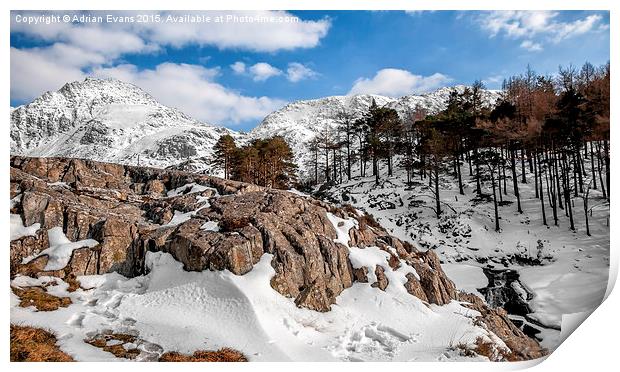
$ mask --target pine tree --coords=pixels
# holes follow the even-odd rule
[[[231,176],[231,173],[233,165],[233,157],[235,153],[237,148],[234,140],[231,135],[221,135],[214,147],[213,162],[215,167],[224,171],[224,178],[228,180]]]

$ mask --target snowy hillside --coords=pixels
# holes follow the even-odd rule
[[[523,215],[517,212],[513,194],[506,194],[499,208],[501,232],[494,231],[493,208],[490,185],[483,189],[484,197],[476,197],[474,177],[463,176],[465,195],[461,195],[454,174],[440,174],[441,200],[445,212],[438,220],[432,207],[434,200],[433,190],[428,185],[428,179],[422,180],[417,176],[412,185],[407,185],[405,171],[397,167],[393,177],[385,177],[387,170],[383,163],[380,169],[382,178],[377,185],[373,176],[355,178],[321,192],[322,197],[332,201],[351,205],[370,214],[393,235],[424,249],[434,250],[441,257],[444,270],[455,282],[458,288],[484,296],[489,304],[506,308],[513,319],[530,327],[531,335],[540,339],[545,347],[553,350],[560,341],[563,315],[591,311],[601,303],[607,287],[610,254],[609,203],[598,190],[592,190],[590,205],[594,207],[590,220],[591,237],[586,235],[583,214],[583,199],[574,199],[576,214],[576,232],[569,231],[568,217],[562,214],[557,227],[551,221],[548,226],[543,225],[539,199],[534,196],[534,175],[528,174],[527,183],[520,184]],[[468,169],[464,163],[461,174],[468,175]]]
[[[401,115],[423,109],[429,114],[435,114],[445,108],[451,90],[463,91],[466,87],[460,84],[459,86],[442,88],[431,93],[420,95],[409,95],[396,99],[390,97],[375,95],[334,96],[311,100],[298,101],[288,104],[283,108],[270,114],[255,128],[249,134],[249,138],[266,138],[278,135],[285,138],[294,151],[297,163],[303,172],[310,153],[306,149],[306,143],[322,131],[336,128],[339,124],[337,120],[337,114],[343,111],[356,117],[360,117],[368,110],[374,98],[377,105],[393,108]],[[483,94],[485,105],[493,105],[500,96],[500,91],[486,90]]]
[[[36,156],[61,156],[83,158],[127,164],[139,164],[160,167],[165,167],[179,163],[191,158],[205,157],[211,154],[213,145],[221,135],[227,133],[236,134],[230,130],[196,121],[178,110],[162,105],[137,86],[116,80],[87,78],[83,81],[68,83],[56,92],[47,92],[29,104],[20,106],[11,110],[11,154]]]
[[[339,208],[296,192],[266,188],[193,173],[57,158],[11,158],[11,323],[44,328],[55,334],[55,345],[77,361],[109,361],[113,360],[158,361],[166,352],[187,353],[233,347],[251,361],[389,361],[532,360],[546,355],[546,351],[509,321],[504,312],[490,308],[476,295],[458,291],[443,271],[438,257],[433,251],[423,252],[391,235],[358,210]]]

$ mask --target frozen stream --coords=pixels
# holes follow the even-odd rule
[[[488,279],[488,283],[486,287],[477,289],[484,297],[487,303],[493,307],[502,307],[507,311],[513,323],[521,329],[526,334],[541,341],[543,340],[542,331],[549,329],[528,315],[533,312],[528,302],[534,298],[534,294],[520,281],[520,276],[517,270],[509,269],[497,269],[483,268],[483,273]]]

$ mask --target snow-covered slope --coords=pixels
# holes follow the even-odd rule
[[[305,145],[320,132],[338,127],[337,114],[343,111],[356,117],[360,117],[368,110],[374,98],[377,105],[393,108],[402,116],[408,113],[423,110],[428,114],[435,114],[445,108],[451,90],[463,91],[466,86],[460,86],[441,88],[431,93],[420,95],[407,95],[397,99],[378,95],[332,96],[318,99],[293,102],[281,109],[270,114],[255,128],[249,134],[249,138],[266,138],[278,135],[285,138],[294,151],[297,163],[303,171],[310,155]],[[494,104],[500,96],[500,91],[486,90],[483,93],[483,100],[486,105]]]
[[[462,170],[465,195],[460,195],[457,182],[453,174],[440,174],[440,196],[444,211],[438,220],[432,207],[434,196],[427,179],[422,180],[416,177],[411,185],[407,185],[405,170],[396,166],[393,177],[387,177],[387,166],[381,161],[380,166],[381,179],[377,185],[373,176],[357,177],[345,183],[334,185],[322,192],[323,197],[337,203],[348,204],[370,214],[393,235],[418,247],[435,251],[442,260],[444,270],[460,289],[474,293],[486,286],[482,269],[499,270],[512,270],[517,274],[521,286],[527,288],[522,294],[532,311],[526,315],[526,320],[539,331],[543,346],[553,350],[559,345],[563,315],[591,311],[602,302],[607,287],[610,255],[609,204],[598,190],[591,190],[590,205],[594,205],[590,220],[591,237],[586,235],[583,214],[583,198],[574,198],[576,233],[569,230],[568,217],[560,213],[558,226],[554,226],[548,214],[549,226],[543,225],[540,202],[535,196],[533,174],[527,173],[527,183],[519,183],[523,213],[517,213],[514,196],[510,193],[499,196],[504,200],[499,206],[501,232],[494,231],[492,193],[490,182],[483,182],[484,198],[477,197],[475,191],[476,183],[474,178],[469,176],[467,164],[463,164]],[[591,172],[587,161],[586,172]],[[355,168],[352,174],[360,174]]]
[[[29,104],[20,106],[11,110],[11,153],[20,155],[78,157],[124,164],[137,164],[139,159],[141,165],[164,167],[180,163],[190,158],[206,157],[211,154],[213,145],[221,135],[226,133],[237,134],[225,128],[203,123],[193,119],[176,109],[162,105],[137,86],[117,80],[88,78],[83,81],[68,83],[56,92],[47,92]]]

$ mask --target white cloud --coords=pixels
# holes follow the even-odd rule
[[[288,63],[287,73],[287,79],[292,82],[297,82],[306,79],[316,77],[318,73],[306,66],[300,63],[296,62]]]
[[[102,54],[108,59],[114,59],[125,53],[136,53],[153,52],[159,50],[159,46],[146,39],[144,39],[125,26],[117,24],[112,25],[117,26],[113,28],[104,24],[93,23],[84,25],[82,24],[62,23],[40,24],[35,25],[15,22],[15,17],[12,17],[11,32],[19,32],[31,36],[40,40],[52,42],[59,42],[79,48],[85,51]],[[37,13],[26,13],[36,17]]]
[[[245,96],[216,82],[221,70],[217,67],[209,68],[199,65],[163,63],[152,69],[140,70],[136,65],[124,64],[115,66],[91,65],[100,62],[96,54],[91,54],[78,48],[59,43],[49,47],[24,49],[11,48],[11,99],[28,101],[45,92],[58,89],[68,82],[81,80],[90,75],[98,77],[114,78],[135,84],[151,94],[163,104],[174,107],[200,120],[217,124],[224,123],[237,123],[250,120],[260,120],[269,113],[283,106],[285,101],[268,97],[257,97]],[[84,71],[92,70],[92,74]]]
[[[249,97],[227,88],[212,80],[218,73],[218,69],[210,69],[203,66],[186,64],[164,63],[152,69],[139,70],[135,65],[126,64],[113,67],[102,67],[94,70],[93,75],[100,77],[110,77],[133,83],[142,88],[162,103],[169,106],[178,108],[184,112],[200,120],[213,123],[230,122],[236,123],[249,120],[260,120],[269,113],[283,106],[286,102],[268,97]]]
[[[263,62],[259,62],[251,66],[248,70],[251,75],[254,81],[264,81],[274,76],[282,75],[282,71],[275,67],[267,63]]]
[[[230,65],[231,68],[235,74],[244,74],[246,71],[246,67],[245,63],[241,62],[242,61],[238,61]]]
[[[316,20],[303,20],[285,11],[171,11],[167,12],[139,11],[140,15],[159,15],[161,22],[94,23],[84,24],[73,23],[29,24],[16,22],[15,15],[11,17],[11,32],[21,32],[45,40],[70,42],[86,49],[110,53],[153,51],[162,46],[183,47],[189,45],[209,45],[224,49],[240,49],[265,52],[270,52],[300,48],[311,48],[317,46],[322,38],[326,36],[331,26],[331,21],[327,18]],[[139,12],[125,11],[106,12],[90,11],[82,14],[105,17],[109,14],[116,16],[136,16]],[[42,16],[41,12],[28,11],[12,13],[33,16]],[[214,22],[217,16],[224,16],[224,22]],[[201,22],[191,22],[191,18],[204,20]],[[78,13],[54,12],[61,15]],[[168,22],[169,16],[173,21]]]
[[[161,44],[171,45],[179,47],[192,43],[203,45],[213,45],[223,49],[228,48],[270,52],[281,50],[289,50],[297,48],[311,48],[317,46],[320,41],[327,34],[332,22],[326,18],[314,21],[300,19],[285,11],[201,11],[192,14],[214,18],[222,15],[227,22],[193,23],[152,23],[144,25],[142,30],[148,35],[149,39]],[[185,15],[187,12],[168,12],[161,17]]]
[[[441,87],[452,80],[445,75],[438,73],[428,76],[415,75],[408,71],[399,69],[388,68],[378,71],[373,78],[361,78],[357,79],[348,94],[352,95],[357,94],[376,94],[396,97],[414,93],[423,93]]]
[[[602,17],[597,14],[593,14],[595,15],[590,15],[583,19],[577,20],[571,23],[562,23],[557,25],[556,34],[554,38],[555,41],[558,42],[566,38],[579,35],[586,33],[595,28],[597,24],[604,29],[605,29],[606,24],[600,24]]]
[[[520,45],[520,47],[527,50],[531,52],[542,51],[543,49],[542,45],[539,43],[534,42],[530,40],[524,40]]]
[[[48,44],[35,48],[11,49],[11,100],[28,101],[47,91],[56,90],[67,82],[79,80],[92,73],[98,76],[113,77],[136,84],[146,90],[164,104],[176,107],[198,119],[216,123],[235,123],[243,121],[261,119],[270,112],[282,106],[285,102],[276,98],[247,96],[215,82],[220,70],[196,65],[164,63],[152,69],[141,69],[136,66],[122,63],[126,54],[159,52],[166,47],[184,47],[190,45],[211,45],[223,49],[227,48],[266,52],[315,47],[327,33],[332,23],[328,18],[311,21],[302,20],[285,11],[233,12],[189,12],[190,16],[198,14],[207,17],[228,14],[238,18],[225,23],[177,23],[173,25],[162,23],[58,23],[31,25],[15,22],[16,17],[12,16],[11,32],[19,32],[34,40]],[[248,74],[256,81],[264,81],[285,72],[263,62],[250,66],[240,61],[230,66],[235,73]],[[134,11],[118,11],[115,15],[136,16]],[[29,11],[11,13],[39,16],[43,13]],[[162,18],[169,15],[180,16],[186,12],[161,13]],[[93,11],[88,14],[105,16],[106,12]],[[201,63],[208,62],[206,58],[201,58]]]
[[[504,76],[500,74],[496,74],[498,75],[492,75],[481,81],[486,85],[497,85],[503,82],[504,78]]]
[[[83,79],[85,75],[80,68],[72,64],[62,60],[58,60],[50,57],[55,52],[51,49],[40,49],[36,48],[20,50],[21,49],[11,48],[10,53],[10,90],[12,99],[26,101],[31,100],[42,93],[51,90],[57,90],[67,82]]]
[[[598,14],[592,14],[580,19],[572,21],[562,21],[558,19],[559,12],[544,10],[537,11],[492,11],[484,12],[476,19],[482,29],[487,31],[491,37],[502,35],[511,39],[526,39],[519,45],[523,48],[530,51],[538,51],[543,49],[542,40],[558,43],[566,39],[598,29],[599,30],[604,29],[606,25],[602,23],[602,16]],[[536,37],[542,39],[537,41],[532,40]]]

